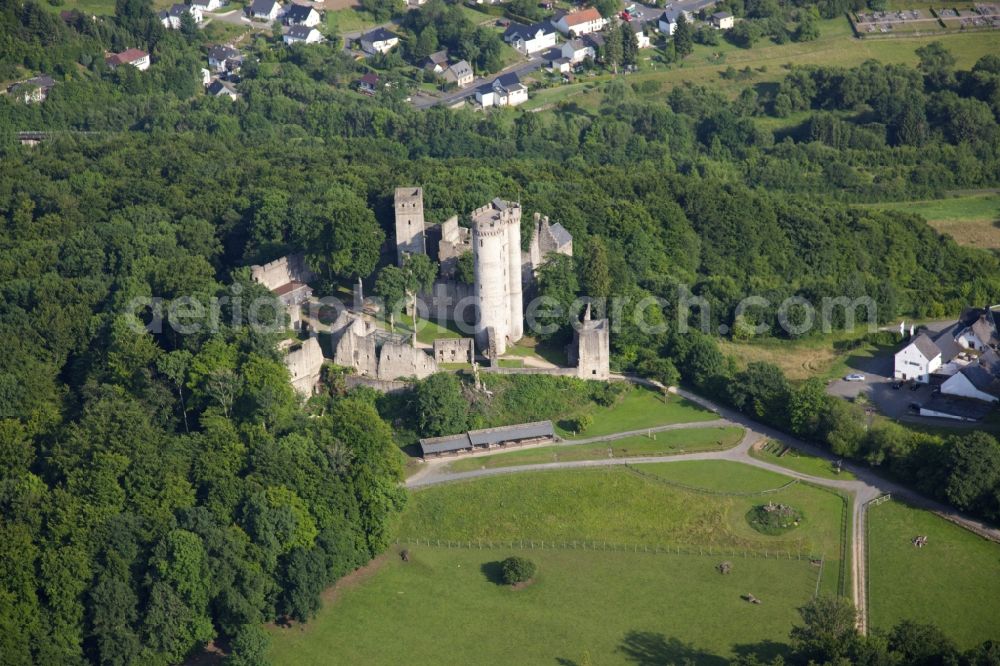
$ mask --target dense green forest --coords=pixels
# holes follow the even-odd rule
[[[119,0],[116,18],[93,20],[77,13],[68,22],[30,2],[0,0],[0,80],[47,72],[59,81],[46,102],[30,106],[0,96],[0,330],[6,347],[0,363],[0,649],[2,663],[174,663],[217,636],[248,664],[262,651],[261,621],[310,616],[322,588],[379,552],[404,497],[392,431],[366,396],[326,396],[303,406],[290,388],[272,334],[234,323],[230,305],[218,331],[138,335],[125,305],[136,297],[260,295],[242,267],[300,249],[326,268],[321,294],[342,279],[373,276],[390,224],[393,186],[419,182],[431,218],[466,212],[499,195],[559,220],[575,237],[579,292],[592,296],[662,297],[664,306],[649,316],[673,322],[679,285],[712,304],[712,324],[736,325],[731,307],[751,292],[777,303],[788,296],[873,296],[883,323],[900,315],[940,316],[1000,298],[1000,262],[993,254],[960,247],[911,215],[850,207],[850,202],[933,196],[949,189],[1000,185],[1000,58],[986,56],[970,71],[956,71],[946,51],[929,46],[918,69],[870,62],[854,69],[795,68],[775,91],[748,89],[734,101],[690,85],[664,93],[615,79],[598,114],[567,107],[543,114],[412,109],[401,85],[364,99],[347,88],[361,66],[327,46],[280,48],[256,37],[236,102],[201,95],[199,73],[206,49],[200,35],[164,32],[143,0]],[[615,368],[685,381],[780,426],[879,464],[965,508],[996,518],[1000,462],[981,473],[976,464],[997,450],[988,437],[942,442],[886,428],[870,433],[813,385],[792,387],[770,367],[749,367],[743,394],[728,388],[738,373],[706,334],[645,333],[625,319],[612,339]],[[151,50],[155,61],[148,72],[105,68],[102,52],[136,46]],[[756,120],[808,110],[809,120],[775,135]],[[54,136],[35,148],[19,146],[15,132],[51,130]],[[780,336],[773,311],[759,310],[754,321]]]

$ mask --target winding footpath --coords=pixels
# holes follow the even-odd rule
[[[880,477],[868,468],[844,461],[842,468],[852,473],[857,480],[841,480],[824,478],[802,473],[753,457],[749,450],[766,439],[774,440],[813,456],[833,461],[835,457],[825,450],[759,423],[734,410],[723,407],[685,390],[677,390],[677,394],[717,414],[720,418],[709,421],[684,423],[610,434],[593,438],[562,441],[558,444],[567,446],[612,440],[655,432],[736,425],[745,428],[745,435],[739,444],[731,449],[683,454],[544,463],[456,472],[447,471],[448,464],[457,458],[442,458],[429,460],[420,471],[407,479],[406,486],[413,489],[452,482],[506,474],[546,470],[588,468],[651,463],[715,460],[738,462],[846,493],[853,498],[850,524],[851,540],[852,599],[858,611],[858,629],[865,634],[868,628],[866,550],[866,519],[869,504],[878,497],[889,494],[913,506],[931,511],[948,520],[989,539],[1000,542],[1000,530],[965,515],[952,508],[925,497],[910,489]]]

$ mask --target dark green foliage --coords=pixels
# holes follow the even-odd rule
[[[502,561],[501,564],[502,577],[505,584],[512,585],[529,581],[533,578],[536,572],[536,566],[534,562],[526,558],[518,556],[512,556]]]
[[[793,507],[781,504],[768,503],[753,507],[747,513],[745,517],[751,527],[761,533],[769,535],[780,535],[796,528],[802,520],[802,514]]]
[[[463,396],[460,382],[455,375],[447,373],[437,373],[420,382],[416,389],[416,406],[421,434],[426,437],[450,435],[462,433],[468,428],[468,406]]]

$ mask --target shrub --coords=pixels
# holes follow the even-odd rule
[[[593,417],[589,414],[583,414],[576,417],[569,419],[566,424],[569,430],[580,433],[588,429],[593,424]]]
[[[506,559],[501,563],[502,575],[503,581],[509,585],[528,581],[534,577],[536,570],[535,564],[529,559],[517,556],[513,556]]]

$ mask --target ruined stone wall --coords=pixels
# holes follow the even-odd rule
[[[296,346],[291,347],[284,359],[285,365],[291,376],[291,384],[296,391],[305,396],[312,395],[319,382],[321,370],[324,360],[321,348],[317,338],[311,337]]]
[[[438,339],[433,342],[434,358],[437,363],[472,363],[474,359],[474,347],[472,338],[459,338],[455,339]]]
[[[394,202],[397,261],[398,265],[402,265],[405,256],[409,254],[426,254],[425,235],[425,223],[423,207],[422,189],[417,187],[402,187],[395,190]]]
[[[291,282],[301,282],[306,283],[315,277],[312,271],[308,268],[303,254],[292,254],[263,265],[257,265],[251,266],[251,275],[254,280],[270,290],[274,290]]]
[[[343,312],[332,326],[333,332],[334,363],[340,366],[353,368],[358,375],[375,377],[378,372],[378,360],[375,337],[369,324],[362,319]]]
[[[576,352],[577,376],[584,379],[608,379],[610,372],[609,362],[610,358],[609,331],[610,327],[607,319],[584,321],[582,327],[575,335],[577,348]]]
[[[437,366],[434,358],[422,350],[414,348],[408,344],[404,344],[388,342],[382,345],[379,355],[377,377],[381,380],[394,380],[402,378],[414,377],[421,379],[430,375],[437,371]]]

